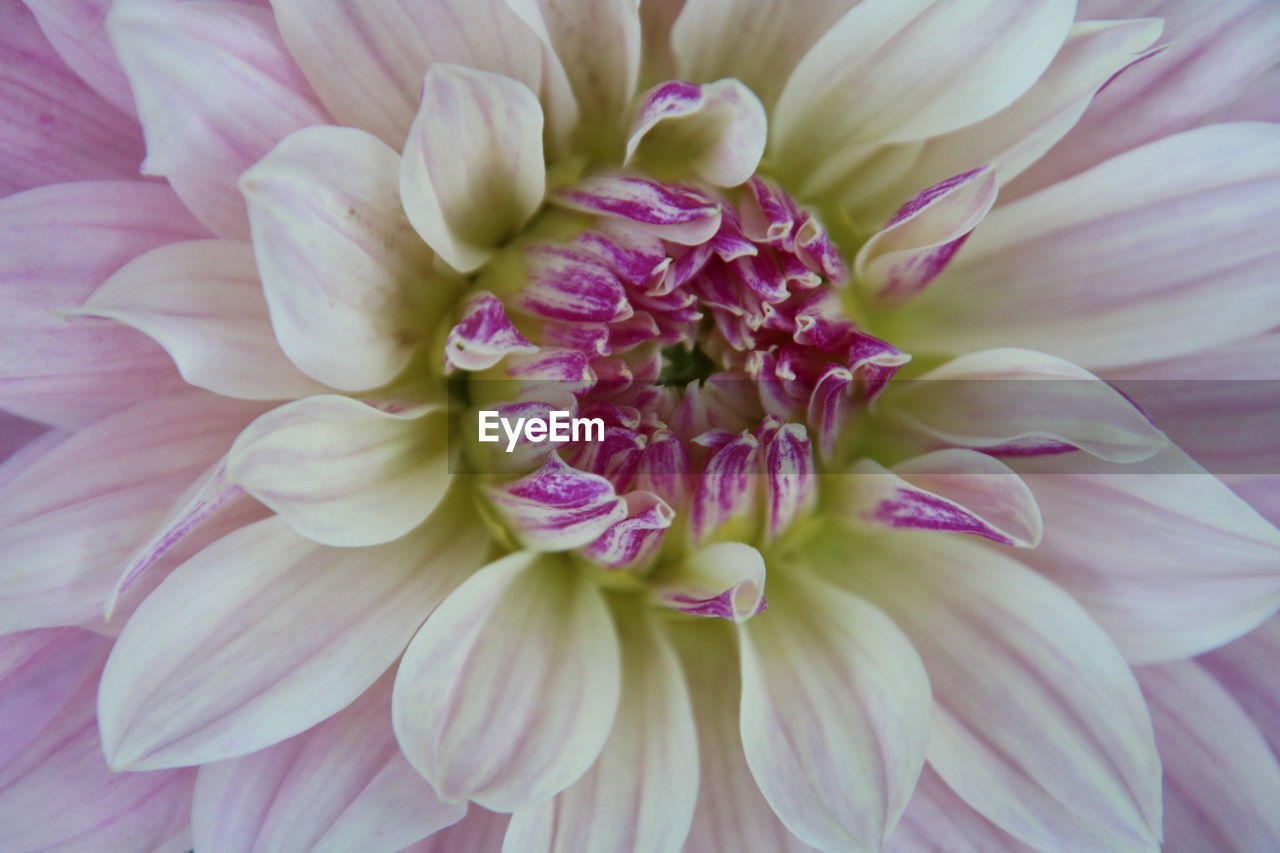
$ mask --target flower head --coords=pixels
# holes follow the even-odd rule
[[[90,841],[103,849],[445,849],[606,851],[1024,849],[1048,851],[1271,848],[1280,838],[1265,792],[1280,789],[1264,659],[1280,601],[1280,533],[1263,515],[1276,484],[1212,476],[1243,408],[1275,414],[1274,394],[1197,398],[1174,378],[1274,378],[1277,246],[1262,224],[1280,217],[1279,130],[1261,114],[1280,14],[1266,3],[1156,4],[1149,19],[1068,2],[572,2],[29,1],[10,10],[13,79],[55,68],[52,95],[37,89],[11,138],[23,157],[0,211],[4,295],[16,327],[0,394],[15,419],[15,454],[0,467],[0,682],[13,684],[14,747],[0,750],[0,817],[63,806],[67,821],[2,820],[1,846],[28,851]],[[1187,407],[1221,416],[1188,428]],[[1162,103],[1194,103],[1175,121]]]

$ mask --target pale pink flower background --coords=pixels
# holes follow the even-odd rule
[[[1280,531],[1280,397],[1280,359],[1280,7],[1276,2],[996,0],[471,0],[0,0],[0,454],[0,851],[561,850],[1258,851],[1280,850]],[[444,375],[599,383],[574,405],[621,405],[607,380],[641,374],[648,341],[694,343],[761,396],[746,402],[706,383],[683,408],[660,396],[634,398],[615,426],[639,448],[689,448],[702,479],[671,478],[641,453],[632,469],[579,452],[472,479],[451,474]],[[798,343],[787,374],[745,316],[758,310]],[[659,285],[671,290],[718,321],[699,333]],[[1046,381],[1019,405],[1004,393],[1010,378]],[[909,389],[893,375],[966,381]],[[777,258],[777,281],[740,260]],[[908,446],[850,443],[858,429]]]

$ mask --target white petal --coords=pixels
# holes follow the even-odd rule
[[[688,693],[680,666],[658,619],[639,606],[620,613],[618,623],[622,653],[622,690],[614,726],[596,763],[582,778],[550,801],[515,814],[506,837],[505,850],[522,853],[545,850],[566,853],[590,850],[633,850],[648,853],[680,853],[691,822],[698,789],[697,743]]]
[[[399,668],[393,704],[393,723],[404,753],[447,803],[467,799],[500,812],[533,806],[569,786],[596,761],[614,720],[620,688],[618,640],[596,582],[557,556],[519,552],[488,565],[462,586],[431,616],[410,645]]]
[[[1189,661],[1140,668],[1137,673],[1151,711],[1164,770],[1165,852],[1170,853],[1196,853],[1208,850],[1262,851],[1280,849],[1280,762],[1259,732],[1230,695],[1202,668]]]
[[[408,764],[400,752],[389,723],[392,676],[389,672],[347,708],[307,732],[248,756],[203,766],[197,779],[192,818],[196,849],[233,853],[270,850],[280,853],[343,853],[357,849],[365,853],[393,853],[462,818],[464,806],[441,804],[428,784]]]
[[[1067,36],[1075,6],[1068,0],[1033,2],[1025,0],[863,0],[833,25],[796,66],[779,98],[772,127],[776,161],[793,170],[815,165],[840,150],[850,150],[858,143],[881,143],[918,139],[944,133],[988,117],[1020,97],[1044,71]]]
[[[1171,137],[1119,156],[1074,178],[992,211],[949,269],[912,308],[893,342],[911,352],[960,352],[992,345],[1033,347],[1091,368],[1117,367],[1178,356],[1265,331],[1280,324],[1280,293],[1273,275],[1280,247],[1264,224],[1280,216],[1280,162],[1273,153],[1280,147],[1280,126],[1262,123],[1214,125]]]
[[[935,700],[929,762],[956,793],[1004,831],[1047,853],[1154,851],[1158,845],[1160,820],[1160,766],[1145,705],[1131,671],[1110,639],[1069,596],[1024,566],[990,548],[962,538],[904,533],[860,541],[856,559],[845,539],[829,543],[821,559],[829,577],[852,586],[890,614],[911,639],[926,664]]]
[[[319,543],[338,546],[377,545],[400,537],[423,521],[442,498],[448,485],[447,413],[438,407],[420,406],[393,414],[349,398],[330,395],[302,399],[270,411],[250,424],[236,441],[227,458],[227,478],[281,515],[297,532]]]
[[[275,340],[249,243],[210,240],[171,244],[138,257],[105,282],[78,313],[114,319],[147,334],[167,349],[188,383],[228,396],[250,399],[287,399],[324,391],[325,387],[301,373],[285,355]]]
[[[923,664],[906,636],[882,613],[866,601],[813,579],[791,578],[771,586],[771,609],[740,629],[743,679],[741,730],[747,762],[767,801],[787,827],[804,841],[824,850],[879,849],[905,808],[923,764],[929,738],[930,688]]]
[[[177,569],[140,606],[117,641],[103,678],[100,708],[103,748],[114,767],[140,769],[211,762],[247,754],[304,731],[350,704],[399,656],[426,615],[482,561],[488,542],[465,499],[448,502],[415,534],[390,545],[358,549],[331,549],[301,538],[278,519],[267,519],[223,538]]]
[[[241,173],[267,152],[278,141],[299,128],[326,122],[326,117],[279,37],[271,11],[236,2],[179,3],[168,0],[124,0],[113,5],[109,26],[114,47],[131,82],[148,147],[143,173],[165,176],[195,215],[218,235],[241,239],[250,236],[244,204],[236,183]]]
[[[423,98],[406,143],[400,171],[400,191],[407,216],[423,239],[450,265],[461,272],[472,272],[491,256],[494,248],[514,236],[541,204],[545,188],[545,168],[542,145],[543,114],[537,99],[523,84],[502,75],[446,64],[436,64],[428,71],[423,84]]]
[[[276,335],[283,349],[305,374],[338,390],[363,390],[388,383],[403,369],[440,316],[455,290],[431,272],[432,254],[410,226],[402,211],[398,188],[400,161],[396,153],[370,134],[347,128],[318,127],[304,130],[287,138],[244,175],[241,185],[248,202],[258,267]]]
[[[1149,458],[1168,445],[1168,439],[1124,396],[1089,372],[1061,358],[1029,350],[1002,348],[972,353],[958,357],[912,381],[892,383],[883,403],[887,418],[909,431],[946,444],[1020,456],[1060,453],[1075,447],[1103,460],[1129,463]]]
[[[1134,470],[1096,467],[1065,458],[1019,463],[1045,517],[1045,536],[1041,545],[1021,558],[1075,596],[1107,630],[1130,661],[1140,663],[1175,660],[1221,645],[1249,631],[1280,607],[1280,532],[1221,482],[1173,447]]]

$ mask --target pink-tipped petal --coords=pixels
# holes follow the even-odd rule
[[[283,349],[305,374],[332,387],[350,392],[387,384],[407,365],[416,347],[425,341],[424,328],[436,323],[453,288],[430,273],[432,257],[404,216],[398,190],[400,159],[395,152],[369,133],[348,128],[316,127],[289,136],[245,174],[240,184],[247,199],[257,262],[276,335]]]
[[[485,370],[495,365],[510,353],[535,352],[538,348],[527,340],[512,323],[499,299],[488,293],[477,293],[470,298],[460,321],[450,331],[445,342],[445,362],[449,368],[470,371]]]
[[[546,179],[542,145],[543,113],[536,97],[524,84],[503,75],[443,63],[432,66],[425,78],[421,105],[406,142],[400,172],[400,192],[407,217],[424,240],[455,269],[468,274],[483,264],[497,247],[515,235],[542,203]]]
[[[373,5],[342,0],[274,0],[272,7],[284,39],[320,99],[340,124],[367,130],[397,150],[402,147],[420,103],[424,73],[435,63],[452,63],[507,75],[538,91],[543,77],[544,51],[536,34],[510,9],[507,0],[441,0],[426,4],[404,0],[381,0]]]
[[[439,407],[427,405],[392,413],[344,396],[328,395],[301,399],[263,414],[242,432],[227,457],[227,478],[272,509],[301,534],[317,542],[335,546],[367,546],[395,540],[421,523],[441,500],[449,484],[446,413]]]
[[[79,427],[136,402],[182,388],[184,384],[165,352],[139,332],[107,320],[62,316],[61,310],[78,307],[108,277],[133,257],[164,244],[208,235],[167,187],[154,183],[89,181],[38,188],[0,200],[0,369],[0,405],[16,414],[60,427]]]
[[[765,590],[766,568],[764,558],[756,548],[739,542],[720,542],[694,552],[654,584],[651,596],[655,603],[692,615],[725,619],[735,623],[744,622],[766,610]]]
[[[520,541],[540,551],[565,551],[588,544],[627,516],[627,507],[608,480],[599,475],[583,472],[568,465],[553,451],[537,471],[511,483],[486,488],[485,492],[495,508],[511,527]]]
[[[465,806],[441,804],[428,784],[403,758],[389,724],[393,671],[389,671],[351,705],[308,731],[259,752],[202,767],[196,781],[192,818],[195,847],[225,853],[251,853],[262,850],[338,853],[359,849],[365,853],[395,853],[463,817]]]
[[[241,174],[290,132],[312,125],[325,123],[327,119],[281,40],[270,11],[246,3],[217,0],[192,5],[168,0],[125,0],[114,5],[108,20],[111,38],[134,92],[147,144],[143,173],[165,176],[193,213],[217,235],[245,240],[250,234],[244,201],[236,184]]]
[[[638,157],[641,161],[663,167],[679,166],[713,185],[731,187],[744,183],[754,174],[764,151],[767,139],[767,120],[763,106],[755,94],[738,80],[726,79],[700,86],[679,81],[663,83],[646,93],[634,119],[626,150],[626,162]]]
[[[1117,391],[1087,371],[1061,358],[1029,350],[1001,348],[964,355],[892,390],[892,400],[886,400],[887,417],[923,437],[949,445],[973,448],[997,455],[1028,456],[1057,453],[1076,448],[1105,461],[1130,463],[1148,459],[1168,445],[1168,440],[1144,413]]]
[[[1261,122],[1212,125],[1169,137],[1119,156],[1080,175],[992,211],[958,259],[915,306],[894,342],[912,351],[961,352],[992,345],[1032,347],[1092,368],[1115,368],[1184,355],[1266,331],[1280,324],[1280,294],[1272,277],[1280,248],[1265,225],[1280,216],[1280,161],[1273,154],[1280,145],[1280,126]]]
[[[913,298],[940,274],[994,204],[998,190],[997,173],[995,167],[987,166],[956,175],[922,191],[905,203],[884,228],[871,237],[856,256],[854,270],[860,285],[869,296],[884,304],[899,304]]]
[[[591,850],[632,850],[650,853],[680,853],[691,822],[698,789],[697,742],[687,687],[681,669],[660,620],[638,608],[618,620],[621,650],[622,690],[614,725],[596,763],[578,781],[551,800],[515,813],[505,840],[504,850],[556,853]]]
[[[69,69],[51,46],[29,11],[14,1],[0,10],[0,110],[6,118],[0,134],[0,196],[51,183],[91,179],[126,179],[136,176],[143,157],[142,137],[134,121],[106,102]]]
[[[694,246],[707,242],[715,235],[721,224],[720,207],[708,197],[692,189],[658,183],[641,177],[618,173],[603,173],[581,180],[571,188],[559,191],[553,197],[554,202],[571,209],[598,215],[619,217],[640,228],[675,243]]]
[[[46,450],[4,486],[0,502],[0,632],[97,621],[127,558],[146,540],[184,490],[224,453],[238,432],[262,407],[195,392],[153,400],[109,417]]]
[[[1196,853],[1207,850],[1262,851],[1280,848],[1280,812],[1274,806],[1280,799],[1280,760],[1231,695],[1195,662],[1185,661],[1138,668],[1137,673],[1152,716],[1164,771],[1164,850],[1168,853]]]
[[[771,587],[772,609],[740,630],[742,679],[741,733],[747,762],[766,800],[790,830],[804,841],[825,850],[879,849],[905,808],[925,759],[930,727],[930,688],[923,664],[907,637],[876,606],[819,580],[790,578]]]
[[[355,549],[325,548],[297,535],[281,519],[266,519],[225,537],[177,569],[140,606],[117,641],[104,675],[100,707],[103,748],[114,767],[140,769],[207,763],[248,754],[298,734],[346,707],[370,686],[402,652],[426,615],[484,560],[487,540],[464,495],[445,503],[418,532],[389,545]]]
[[[1016,0],[960,2],[951,0],[871,0],[857,4],[818,40],[790,74],[772,117],[773,146],[780,162],[816,163],[857,143],[881,143],[925,138],[956,129],[992,115],[1022,95],[1045,70],[1066,37],[1072,22],[1074,2]]]
[[[927,758],[956,794],[1002,829],[1035,849],[1059,853],[1092,850],[1156,851],[1160,834],[1160,764],[1147,711],[1134,676],[1113,642],[1072,597],[1024,566],[993,549],[963,538],[904,533],[862,540],[855,561],[843,540],[830,543],[820,560],[828,577],[849,585],[886,611],[911,639],[925,663],[934,694],[934,719]]]
[[[250,244],[240,242],[208,240],[173,244],[151,251],[126,265],[96,290],[79,313],[113,319],[146,334],[165,347],[188,383],[231,397],[261,400],[288,399],[324,392],[327,388],[299,371],[280,348],[273,332]]]
[[[188,824],[195,771],[187,768],[145,773],[112,773],[104,762],[95,709],[105,648],[95,655],[62,709],[27,746],[0,770],[0,813],[8,817],[0,823],[0,849],[68,853],[83,849],[157,851],[180,849],[174,837],[183,834]]]
[[[595,762],[613,724],[620,688],[618,639],[602,595],[595,582],[558,556],[519,551],[481,569],[432,614],[408,648],[398,670],[393,701],[393,725],[406,756],[446,803],[471,800],[492,810],[509,811],[530,807],[567,788]]]
[[[930,452],[886,469],[871,459],[860,460],[846,477],[838,475],[834,493],[839,495],[842,517],[860,524],[895,529],[913,529],[976,535],[1004,545],[1032,548],[1039,543],[1044,529],[1041,514],[1031,490],[1009,466],[985,454],[958,448]]]
[[[1175,660],[1213,648],[1248,632],[1280,608],[1280,532],[1219,480],[1173,447],[1136,470],[1082,466],[1063,457],[1026,464],[1025,476],[1046,519],[1044,542],[1022,558],[1078,599],[1107,630],[1131,662],[1142,663]]]

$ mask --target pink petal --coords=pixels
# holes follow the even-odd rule
[[[905,4],[889,0],[871,0],[857,4],[818,40],[790,74],[772,117],[773,152],[780,163],[815,164],[858,143],[890,142],[926,138],[987,118],[1023,95],[1047,67],[1067,35],[1074,10],[1074,3],[1016,1],[975,3],[925,2]]]
[[[323,392],[326,388],[297,369],[280,348],[274,335],[257,273],[252,247],[245,242],[208,240],[173,244],[151,251],[126,265],[96,290],[79,313],[113,319],[139,330],[165,347],[188,383],[231,397],[262,400],[287,399]]]
[[[0,847],[7,850],[69,852],[87,849],[131,851],[176,850],[176,844],[165,849],[164,844],[184,831],[189,820],[194,770],[184,769],[145,773],[111,772],[103,761],[96,712],[96,696],[104,649],[91,664],[60,711],[31,743],[0,770],[0,813],[9,817],[0,824]]]
[[[262,415],[242,432],[227,456],[227,479],[278,513],[295,531],[316,542],[336,546],[368,546],[395,540],[419,525],[442,499],[448,486],[447,414],[438,406],[418,406],[394,414],[348,397],[325,395],[294,401]]]
[[[119,63],[108,37],[105,19],[114,0],[22,0],[33,14],[51,45],[63,61],[92,89],[122,112],[136,117],[136,109],[128,80]]]
[[[270,10],[227,0],[192,5],[168,0],[125,0],[114,5],[109,20],[112,42],[132,85],[147,142],[146,174],[165,176],[195,215],[217,235],[245,240],[249,235],[249,224],[237,182],[241,173],[292,131],[328,120],[282,43]]]
[[[196,392],[143,403],[100,421],[48,449],[4,486],[0,504],[0,631],[59,625],[72,625],[98,619],[126,560],[145,540],[185,488],[224,453],[236,434],[261,408]]]
[[[758,440],[747,432],[737,436],[731,436],[726,444],[713,451],[701,476],[697,481],[690,514],[690,529],[694,542],[701,542],[710,539],[727,524],[753,524],[761,485],[759,481],[760,449]]]
[[[1276,754],[1280,756],[1280,693],[1276,689],[1276,677],[1275,662],[1280,654],[1280,618],[1273,616],[1246,635],[1201,657],[1197,660],[1235,699],[1259,729]]]
[[[400,853],[492,853],[501,849],[509,821],[509,815],[493,813],[471,803],[464,818],[456,823],[405,849]]]
[[[583,555],[595,563],[613,569],[644,569],[656,555],[665,532],[671,525],[676,513],[666,502],[652,492],[634,491],[623,496],[628,515],[615,523],[594,540],[581,548]]]
[[[1273,273],[1279,248],[1266,224],[1280,216],[1280,163],[1273,153],[1280,144],[1280,127],[1263,122],[1209,126],[1174,136],[1121,155],[1081,175],[994,210],[944,277],[936,281],[894,343],[912,351],[965,351],[994,344],[1037,348],[1092,368],[1113,368],[1184,355],[1268,330],[1280,323],[1280,292],[1274,286]]]
[[[403,144],[419,104],[424,75],[434,63],[454,63],[506,75],[520,81],[539,92],[545,54],[536,34],[514,13],[505,0],[445,0],[427,5],[407,0],[389,0],[372,4],[354,4],[341,0],[278,0],[272,6],[286,43],[318,95],[338,123],[370,131],[398,151]]]
[[[895,383],[885,404],[886,416],[908,431],[947,445],[975,448],[997,455],[1026,456],[1059,453],[1075,447],[1103,460],[1128,463],[1150,458],[1168,444],[1167,438],[1123,395],[1085,370],[1060,358],[1028,350],[1005,348],[977,352],[956,358],[912,381]]]
[[[559,204],[582,212],[622,218],[666,240],[685,245],[695,246],[710,240],[720,227],[721,215],[719,206],[709,198],[693,190],[624,174],[601,173],[587,178],[554,195],[554,200]]]
[[[1011,188],[1009,198],[1027,194],[1082,172],[1114,156],[1176,133],[1224,119],[1218,117],[1222,107],[1275,64],[1274,43],[1280,38],[1280,10],[1269,3],[1252,0],[1229,0],[1207,4],[1184,0],[1167,0],[1149,6],[1152,14],[1164,18],[1163,39],[1170,47],[1121,75],[1101,92],[1077,126],[1039,163]],[[1086,17],[1125,17],[1132,13],[1132,4],[1118,3],[1089,8]]]
[[[680,853],[692,819],[698,788],[697,742],[688,692],[681,669],[660,621],[640,608],[635,608],[619,621],[623,680],[617,716],[597,762],[578,781],[552,799],[514,814],[505,841],[506,848],[527,851],[632,850],[648,853]]]
[[[445,346],[445,359],[448,367],[470,371],[485,370],[495,365],[508,353],[535,352],[538,348],[526,339],[507,317],[502,302],[491,294],[482,292],[473,294],[464,310],[462,320],[450,330]]]
[[[3,166],[0,170],[0,196],[50,183],[93,179],[127,179],[137,175],[143,155],[142,139],[135,122],[105,101],[71,71],[53,49],[31,15],[20,3],[8,3],[0,13],[0,111],[6,116],[0,146]]]
[[[951,789],[932,768],[926,765],[904,814],[884,849],[884,853],[1036,853],[1033,849],[1004,832],[972,808]]]
[[[612,323],[630,318],[633,311],[621,282],[606,265],[585,252],[575,249],[548,244],[533,244],[524,249],[524,261],[529,280],[517,297],[517,303],[521,310],[545,319],[573,323]]]
[[[626,149],[626,163],[639,156],[641,162],[662,168],[683,167],[713,185],[732,187],[743,183],[753,176],[764,152],[767,136],[767,120],[763,106],[755,94],[738,80],[727,79],[700,86],[679,81],[663,83],[645,94],[633,121]]]
[[[1044,523],[1031,490],[1007,465],[987,455],[963,449],[946,449],[915,457],[888,469],[869,459],[863,459],[845,476],[838,476],[835,486],[842,518],[894,530],[911,529],[973,534],[1004,545],[1033,548],[1040,542]]]
[[[1106,850],[1155,850],[1160,835],[1160,766],[1146,709],[1132,672],[1110,639],[1068,595],[1030,570],[990,548],[961,538],[902,534],[863,540],[854,563],[848,542],[834,541],[819,559],[829,577],[840,580],[885,610],[910,638],[923,659],[934,691],[934,719],[928,755],[931,765],[960,797],[998,827],[1034,848],[1050,851]]]
[[[139,769],[206,763],[248,754],[298,734],[345,708],[370,686],[402,652],[425,616],[481,562],[488,542],[464,500],[444,505],[419,532],[389,545],[357,549],[331,549],[301,538],[278,519],[266,519],[223,538],[177,569],[141,605],[120,636],[104,675],[100,706],[103,747],[113,766]]]
[[[428,619],[406,652],[397,674],[393,704],[393,726],[407,757],[446,803],[470,800],[493,810],[508,811],[530,807],[567,788],[594,763],[612,726],[620,689],[618,639],[597,584],[558,556],[519,551],[488,565],[467,581]]]
[[[854,268],[860,284],[876,301],[888,304],[899,304],[915,296],[940,274],[995,203],[998,187],[995,167],[987,166],[956,175],[922,191],[904,204],[884,228],[872,236],[858,253]]]
[[[542,203],[546,176],[542,144],[543,114],[535,94],[519,82],[504,76],[449,64],[432,65],[424,80],[422,101],[405,146],[400,173],[400,192],[405,212],[419,234],[451,267],[466,274],[475,270],[491,257],[495,248],[517,234]],[[458,145],[460,135],[468,140],[466,145]]]
[[[4,412],[0,411],[0,462],[5,462],[42,435],[48,432],[48,428],[44,425]],[[4,479],[0,479],[1,485]]]
[[[485,488],[485,493],[520,541],[540,551],[563,551],[586,545],[627,516],[627,507],[608,480],[601,476],[577,470],[564,463],[556,452],[552,452],[541,467],[530,475],[505,485]]]
[[[392,676],[389,671],[356,701],[326,721],[297,736],[251,755],[201,767],[196,785],[192,819],[196,848],[227,853],[247,853],[257,850],[394,853],[459,820],[466,809],[462,806],[441,804],[428,784],[403,758],[389,724]]]
[[[107,641],[89,632],[73,628],[55,628],[20,632],[0,637],[0,769],[28,744],[53,717],[71,695],[88,667],[101,664]]]
[[[1280,799],[1280,762],[1238,704],[1208,673],[1191,661],[1139,668],[1138,675],[1151,712],[1164,770],[1164,850],[1170,853],[1195,853],[1206,850],[1268,850],[1280,847],[1280,813],[1274,806]]]
[[[880,611],[862,599],[812,579],[788,578],[786,583],[775,582],[771,587],[772,609],[740,630],[742,679],[741,733],[747,762],[766,800],[790,830],[805,842],[826,850],[879,848],[905,808],[925,759],[930,729],[930,688],[923,664],[907,637]]]
[[[185,386],[164,351],[134,330],[104,320],[62,317],[58,311],[79,306],[108,276],[133,257],[163,244],[207,236],[166,186],[140,182],[80,182],[39,188],[0,200],[0,394],[0,406],[25,417],[63,427],[82,426],[120,408]]]
[[[691,851],[767,850],[779,853],[810,853],[814,849],[791,834],[766,801],[747,766],[739,724],[742,683],[733,634],[720,620],[699,620],[695,622],[669,623],[669,630],[679,650],[694,712],[698,740],[699,784],[695,813],[685,849]]]
[[[803,425],[788,423],[768,434],[763,443],[762,463],[767,485],[766,498],[766,536],[770,539],[777,539],[802,515],[811,511],[816,501],[818,486],[811,444]]]
[[[276,335],[282,348],[305,374],[336,389],[351,391],[386,385],[406,366],[426,334],[419,317],[439,317],[455,290],[431,274],[432,255],[406,221],[399,198],[400,157],[372,135],[348,128],[308,128],[285,139],[243,176],[241,183],[248,205],[257,262]]]
[[[1039,473],[1024,474],[1046,519],[1044,542],[1022,558],[1072,594],[1102,624],[1131,661],[1141,663],[1173,660],[1204,651],[1243,635],[1280,607],[1280,533],[1225,485],[1175,449],[1170,449],[1136,471],[1105,469],[1049,459],[1025,468]]]

